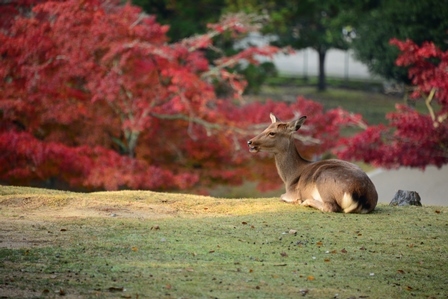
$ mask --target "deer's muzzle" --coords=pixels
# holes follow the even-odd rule
[[[259,151],[259,148],[255,145],[254,144],[252,140],[249,140],[247,143],[249,147],[249,151],[251,152],[255,152],[254,153]]]

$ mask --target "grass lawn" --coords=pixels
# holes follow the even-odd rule
[[[366,81],[355,81],[357,80],[346,81],[342,79],[330,78],[327,79],[328,87],[325,92],[317,92],[315,85],[316,78],[310,78],[309,82],[304,82],[302,78],[282,77],[276,77],[270,79],[261,89],[260,94],[252,97],[256,99],[269,99],[285,101],[295,101],[298,95],[316,101],[322,104],[325,109],[330,109],[340,107],[351,112],[362,114],[366,121],[372,125],[374,124],[387,123],[385,116],[388,112],[395,111],[395,104],[403,104],[403,99],[399,96],[386,95],[382,91],[382,84],[378,82]],[[422,101],[418,101],[416,109],[426,114],[427,112],[425,105]]]
[[[144,191],[131,191],[84,193],[75,193],[41,189],[0,186],[0,298],[269,298],[444,298],[448,297],[448,277],[446,273],[448,252],[448,207],[392,207],[381,205],[369,215],[331,214],[280,202],[278,198],[228,199]]]
[[[276,100],[293,101],[299,96],[303,96],[307,99],[311,99],[322,104],[325,109],[330,109],[340,107],[351,112],[362,114],[366,121],[370,124],[374,124],[387,123],[385,116],[388,112],[395,111],[395,105],[404,101],[398,97],[391,96],[380,93],[375,93],[358,90],[330,88],[323,92],[317,92],[315,87],[306,86],[304,87],[299,86],[295,87],[291,86],[287,87],[283,86],[279,87],[267,86],[263,88],[263,94],[258,97],[269,98]],[[423,109],[424,103],[419,103],[417,109]]]

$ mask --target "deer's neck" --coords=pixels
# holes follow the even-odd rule
[[[301,157],[295,146],[293,137],[291,138],[288,145],[287,150],[283,152],[275,154],[275,160],[278,172],[285,185],[290,185],[292,182],[297,180],[301,173],[303,168],[310,162]]]

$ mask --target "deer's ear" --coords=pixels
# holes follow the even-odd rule
[[[270,113],[270,118],[273,124],[274,123],[275,123],[279,121],[277,117],[272,113]]]
[[[299,119],[291,121],[289,125],[292,130],[297,131],[302,125],[305,121],[307,117],[305,116],[300,117]]]

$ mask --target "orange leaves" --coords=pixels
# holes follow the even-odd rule
[[[345,143],[345,148],[340,154],[341,158],[347,157],[364,160],[377,166],[393,167],[404,166],[424,168],[428,165],[442,166],[448,162],[446,147],[446,137],[448,130],[447,114],[448,108],[448,51],[443,52],[432,43],[426,42],[419,45],[410,40],[402,41],[393,38],[390,43],[398,47],[401,52],[395,63],[400,66],[408,67],[408,73],[414,87],[411,96],[417,101],[425,102],[427,110],[422,112],[403,105],[397,106],[396,111],[387,115],[389,126],[372,126]],[[434,105],[439,105],[438,111],[433,110]]]

